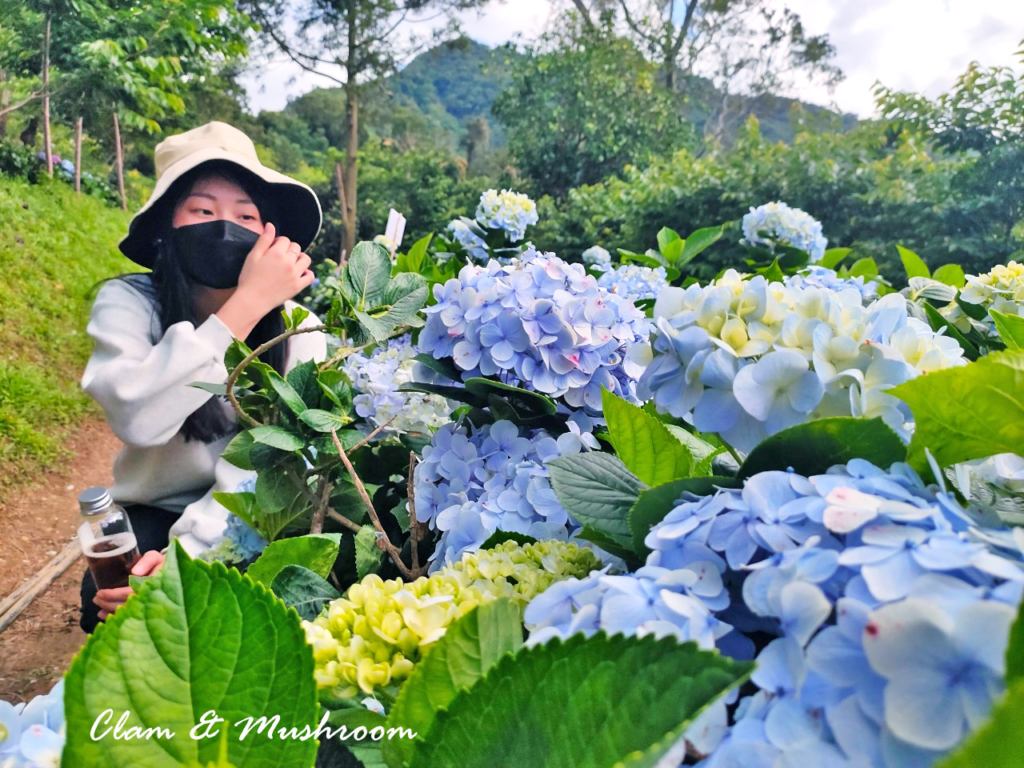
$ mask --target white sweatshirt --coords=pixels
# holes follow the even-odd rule
[[[185,513],[172,529],[192,555],[214,543],[223,529],[228,511],[212,500],[212,490],[234,491],[237,480],[256,475],[238,469],[219,459],[232,435],[207,444],[197,441],[185,442],[180,430],[187,418],[214,395],[189,385],[195,382],[223,383],[228,379],[223,357],[233,338],[231,330],[214,314],[197,328],[186,322],[175,323],[155,345],[152,338],[159,335],[159,318],[150,299],[120,279],[106,283],[97,294],[86,331],[96,342],[82,379],[82,388],[102,406],[112,431],[125,445],[115,460],[113,498],[120,503],[141,503]],[[307,360],[326,360],[326,336],[320,332],[296,335],[287,341],[286,371]],[[301,326],[319,325],[320,320],[311,314]],[[226,415],[235,420],[229,402],[222,402]],[[193,541],[192,530],[204,535]],[[299,305],[286,301],[288,311]]]

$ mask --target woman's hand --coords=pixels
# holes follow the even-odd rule
[[[240,274],[238,286],[234,293],[216,314],[238,339],[245,339],[261,318],[296,295],[313,282],[314,274],[309,269],[311,258],[300,250],[300,246],[287,238],[276,236],[276,229],[272,223],[268,223],[256,244],[250,252]]]
[[[104,620],[126,601],[133,593],[132,587],[98,590],[93,602],[100,607],[99,618]],[[132,575],[142,577],[153,575],[162,567],[166,556],[160,552],[154,550],[144,553],[131,570]]]

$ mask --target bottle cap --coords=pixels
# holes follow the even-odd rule
[[[96,515],[105,511],[114,503],[109,491],[105,487],[99,486],[95,486],[87,489],[80,494],[78,498],[81,513],[86,516]]]

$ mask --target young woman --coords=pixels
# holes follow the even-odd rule
[[[153,271],[106,280],[96,297],[87,331],[96,344],[82,379],[82,388],[102,406],[111,429],[125,445],[114,464],[113,498],[126,508],[143,554],[132,573],[145,577],[161,567],[170,534],[187,506],[205,497],[213,484],[218,458],[238,428],[227,400],[190,385],[197,382],[223,383],[228,379],[223,357],[234,339],[242,339],[252,348],[284,332],[281,310],[297,306],[290,300],[314,280],[305,250],[319,232],[323,215],[313,190],[260,164],[250,139],[231,126],[215,122],[162,141],[155,150],[157,182],[149,201],[134,217],[119,248],[129,259]],[[303,360],[326,358],[326,338],[316,332],[297,335],[260,356],[282,374]],[[131,588],[97,590],[88,571],[83,578],[81,627],[89,633],[129,597]],[[319,324],[312,315],[302,325]]]

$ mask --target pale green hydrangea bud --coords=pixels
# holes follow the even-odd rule
[[[307,641],[313,648],[318,688],[326,696],[349,698],[391,686],[396,688],[406,679],[427,650],[442,637],[450,624],[481,604],[503,597],[514,600],[521,608],[556,581],[584,577],[602,565],[591,550],[573,543],[551,540],[522,545],[510,540],[486,551],[466,554],[460,561],[427,577],[407,583],[400,579],[384,580],[374,573],[349,588],[344,597],[330,602],[316,620],[303,622]]]

